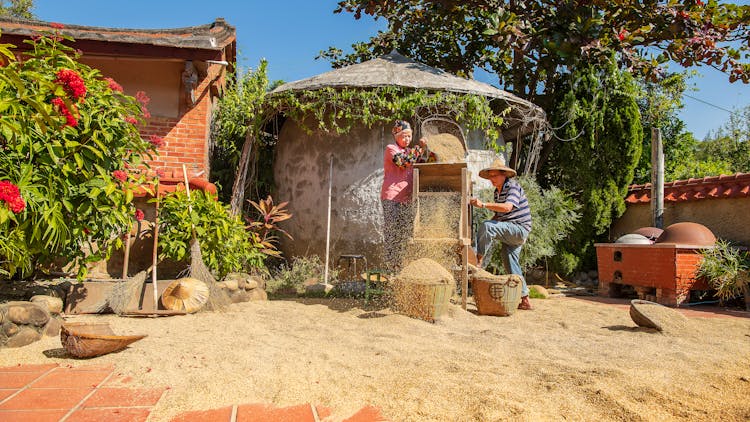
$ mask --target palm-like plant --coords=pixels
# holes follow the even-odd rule
[[[280,252],[275,248],[279,238],[274,234],[277,232],[282,233],[290,239],[293,239],[290,234],[278,226],[279,223],[292,218],[292,214],[284,208],[288,205],[288,201],[283,202],[275,205],[270,194],[266,199],[262,199],[257,202],[250,200],[247,201],[259,212],[259,220],[253,220],[247,217],[246,220],[248,222],[247,229],[257,234],[260,242],[265,248],[262,253],[275,256],[280,256]]]
[[[745,299],[746,308],[750,309],[750,257],[747,252],[742,251],[738,248],[734,247],[727,241],[719,240],[714,247],[703,250],[702,254],[703,259],[697,273],[698,277],[704,277],[717,292],[716,294],[722,301],[733,298],[742,294]]]

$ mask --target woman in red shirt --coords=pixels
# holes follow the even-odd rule
[[[416,146],[410,147],[412,132],[410,124],[402,120],[397,120],[392,130],[395,143],[387,145],[384,155],[384,177],[381,192],[381,202],[383,207],[384,223],[384,246],[385,254],[384,259],[386,267],[395,272],[400,268],[407,240],[413,231],[413,214],[410,205],[412,194],[413,164],[419,162],[426,162],[425,151],[427,144],[423,137]]]

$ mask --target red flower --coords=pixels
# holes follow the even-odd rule
[[[63,29],[65,26],[63,24],[55,22],[51,22],[49,26],[55,29]]]
[[[66,105],[64,101],[61,98],[57,97],[53,99],[52,98],[51,102],[66,119],[66,126],[76,127],[78,122]]]
[[[114,91],[122,93],[123,91],[123,87],[112,78],[108,77],[104,78],[108,83],[109,88]]]
[[[625,39],[627,32],[625,29],[622,29],[618,32],[617,37],[620,40],[618,41],[622,41]]]
[[[136,209],[135,212],[135,219],[138,221],[142,221],[145,217],[144,212],[140,209]]]
[[[61,85],[64,89],[74,100],[78,100],[86,95],[86,88],[83,79],[75,71],[68,69],[62,69],[57,72],[55,82]]]
[[[143,106],[149,105],[150,99],[146,94],[144,91],[137,91],[135,97],[138,102]]]
[[[129,116],[125,118],[125,120],[126,122],[131,124],[136,125],[138,124],[138,120],[135,118],[131,116]]]
[[[0,201],[5,201],[9,209],[14,213],[19,213],[25,209],[25,203],[20,194],[20,190],[16,185],[9,181],[0,181]]]
[[[164,146],[165,142],[163,138],[155,135],[151,135],[149,138],[148,142],[152,144],[155,148],[159,148],[163,146]]]
[[[126,181],[127,177],[127,173],[125,171],[121,170],[114,170],[112,174],[116,179],[122,182]]]

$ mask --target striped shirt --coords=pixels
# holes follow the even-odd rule
[[[531,213],[527,198],[523,189],[519,183],[513,178],[507,178],[504,184],[502,190],[495,189],[494,196],[495,203],[503,203],[507,202],[513,205],[512,210],[506,213],[496,212],[492,220],[517,223],[530,231],[532,223]]]

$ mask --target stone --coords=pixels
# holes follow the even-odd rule
[[[577,280],[581,281],[585,281],[588,280],[588,273],[584,271],[583,271],[579,273],[577,277]]]
[[[28,327],[22,327],[16,334],[8,339],[6,343],[6,347],[22,347],[37,341],[41,339],[41,334],[32,328]]]
[[[48,295],[36,295],[31,298],[30,302],[34,303],[46,308],[51,314],[55,315],[61,313],[63,308],[63,301],[59,297],[55,297]]]
[[[237,289],[239,290],[232,291],[230,294],[230,299],[232,303],[236,303],[247,302],[251,300],[251,293],[247,291]]]
[[[306,287],[317,285],[319,282],[318,278],[314,277],[304,280],[303,285]]]
[[[250,297],[249,301],[264,301],[268,300],[268,298],[267,294],[264,289],[259,288],[257,288],[247,292]]]
[[[259,288],[265,290],[266,286],[266,282],[265,281],[262,277],[256,276],[251,276],[251,280],[248,280],[248,286],[252,286],[254,281],[255,286],[253,287],[246,287],[247,291],[255,288]]]
[[[227,290],[231,292],[237,291],[239,288],[239,284],[237,279],[226,279],[222,282],[225,285]]]
[[[596,270],[589,270],[587,274],[588,274],[589,279],[598,279],[598,271]]]
[[[9,321],[4,322],[2,325],[1,327],[0,325],[0,329],[5,336],[10,337],[14,335],[19,331],[19,326]]]
[[[60,334],[62,324],[62,320],[58,317],[52,317],[44,328],[43,332],[45,336],[54,337]]]
[[[305,287],[305,293],[308,294],[328,294],[334,287],[333,285],[329,284],[328,285],[324,284],[314,284]]]
[[[548,290],[544,287],[540,285],[530,285],[528,287],[530,291],[534,291],[536,293],[544,299],[549,298],[549,294]]]
[[[246,279],[245,286],[245,290],[252,290],[260,287],[260,285],[257,280],[254,277],[247,280]]]
[[[27,302],[7,302],[8,312],[7,316],[9,320],[17,324],[29,324],[41,327],[47,324],[50,317],[49,311],[35,303]]]
[[[246,285],[249,279],[250,280],[252,276],[246,273],[240,272],[233,272],[228,274],[224,277],[223,281],[227,282],[228,288],[234,285],[228,281],[232,280],[236,281],[237,287],[240,289],[247,289]]]

